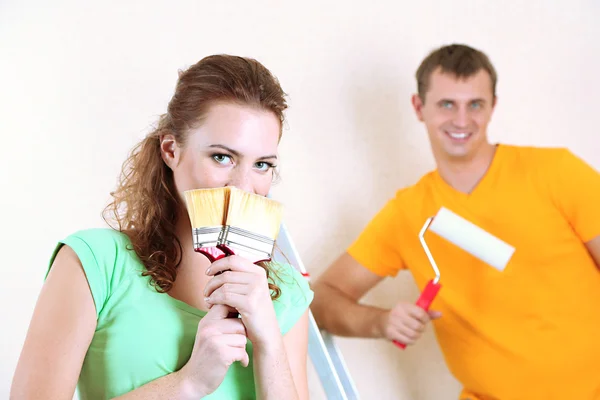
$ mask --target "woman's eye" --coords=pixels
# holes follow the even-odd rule
[[[257,162],[255,165],[257,169],[261,170],[262,171],[266,171],[272,168],[274,168],[274,165],[270,163],[264,162]]]
[[[215,161],[220,164],[227,164],[231,163],[231,157],[227,155],[223,154],[216,154],[212,156]]]

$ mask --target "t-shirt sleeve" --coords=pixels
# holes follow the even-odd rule
[[[79,231],[70,235],[58,243],[51,258],[49,266],[45,276],[47,276],[59,250],[63,245],[69,246],[77,255],[82,265],[95,305],[97,317],[101,314],[104,306],[111,295],[112,289],[115,285],[119,275],[115,269],[119,245],[122,240],[119,236],[120,233],[109,229],[91,229]]]
[[[394,276],[401,270],[405,268],[400,252],[399,245],[402,242],[400,236],[401,230],[399,224],[401,224],[399,199],[402,192],[398,192],[395,198],[389,201],[375,216],[367,225],[357,238],[349,247],[347,251],[358,263],[379,276]]]
[[[560,149],[555,163],[548,168],[552,171],[550,178],[550,190],[555,203],[583,242],[587,242],[600,235],[600,173],[590,165],[567,149]]]
[[[309,307],[314,297],[314,293],[311,289],[307,279],[297,270],[291,264],[276,264],[273,270],[273,281],[281,290],[281,295],[276,299],[273,302],[280,328],[281,334],[286,334],[296,323]]]

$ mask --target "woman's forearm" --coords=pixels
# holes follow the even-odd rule
[[[278,339],[264,346],[254,346],[253,352],[254,378],[255,382],[257,399],[262,400],[288,399],[293,400],[298,400],[298,394],[295,386],[290,367],[282,338],[279,335]]]
[[[184,380],[179,372],[175,372],[150,382],[134,390],[116,398],[113,400],[135,400],[139,399],[150,400],[168,399],[181,400],[196,400],[206,395],[196,388],[193,387]]]

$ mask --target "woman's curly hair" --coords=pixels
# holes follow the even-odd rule
[[[169,103],[167,113],[161,116],[155,129],[134,147],[124,163],[117,188],[111,194],[113,199],[104,211],[103,218],[116,229],[129,236],[134,251],[147,268],[142,274],[149,277],[158,292],[170,292],[176,277],[182,254],[182,247],[175,233],[175,229],[180,203],[174,183],[173,174],[161,158],[160,143],[161,137],[168,134],[173,135],[179,145],[185,145],[189,131],[201,123],[211,105],[217,102],[228,102],[245,105],[273,112],[281,122],[280,135],[284,120],[284,112],[287,107],[284,93],[277,79],[260,63],[253,59],[227,55],[215,55],[206,57],[186,70],[180,72],[174,95]],[[280,296],[280,290],[269,278],[269,286],[273,298]],[[272,269],[264,262],[268,277]]]

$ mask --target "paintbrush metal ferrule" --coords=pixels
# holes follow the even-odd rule
[[[211,227],[193,228],[193,239],[194,249],[198,249],[217,246],[219,243],[219,238],[221,234],[223,226],[215,226]]]
[[[219,240],[220,244],[225,246],[231,250],[236,254],[242,256],[246,254],[255,256],[262,260],[267,260],[272,258],[275,242],[274,240],[268,237],[257,234],[247,230],[234,227],[227,225],[223,229]]]

